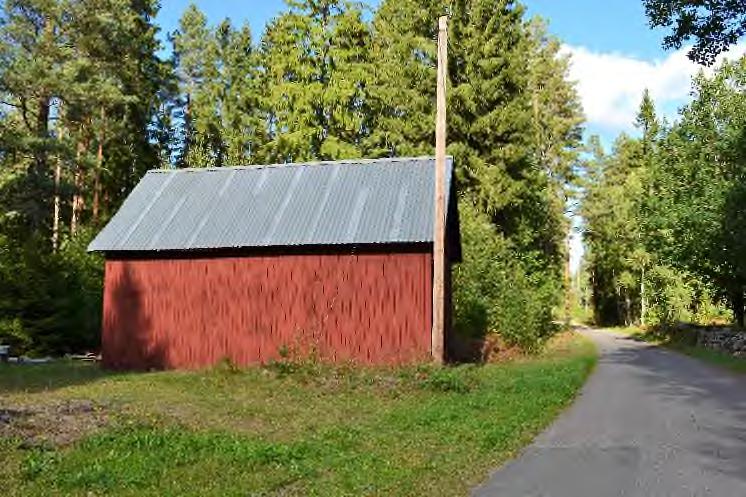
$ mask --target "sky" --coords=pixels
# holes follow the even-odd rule
[[[597,134],[608,149],[617,135],[623,132],[634,134],[633,121],[644,90],[649,89],[661,116],[671,120],[675,119],[679,108],[689,100],[691,79],[701,68],[686,58],[686,48],[664,51],[661,44],[666,31],[649,29],[641,0],[523,0],[529,15],[539,15],[548,21],[549,31],[563,42],[563,51],[571,56],[570,79],[575,81],[586,117],[586,134]],[[259,37],[267,22],[284,9],[284,0],[197,0],[196,3],[212,23],[217,23],[228,16],[236,24],[249,22],[255,37]],[[162,29],[161,36],[176,29],[179,18],[191,0],[162,0],[162,7],[157,19]],[[577,234],[572,241],[572,267],[577,268],[583,252],[582,240]],[[727,56],[732,57],[746,53],[746,41],[731,50]],[[379,0],[369,0],[367,4],[375,6]]]

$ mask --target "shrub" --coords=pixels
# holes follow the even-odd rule
[[[40,247],[49,241],[34,236],[22,244],[15,244],[0,235],[0,340],[9,340],[16,348],[15,353],[58,354],[95,349],[99,344],[103,263],[100,257],[87,254],[85,249],[93,233],[81,232],[78,236],[66,241],[55,254]]]
[[[527,268],[532,265],[525,254],[520,257],[506,239],[498,233],[488,219],[466,201],[460,206],[463,253],[463,261],[454,267],[454,329],[459,339],[483,340],[488,333],[498,333],[508,345],[517,346],[528,352],[536,352],[552,333],[552,309],[557,304],[560,289],[555,276],[548,271],[529,272]]]
[[[691,310],[694,299],[694,293],[691,283],[685,274],[670,267],[658,264],[651,269],[648,277],[650,284],[650,308],[652,321],[664,325],[669,325],[681,321],[688,321],[692,318]]]
[[[5,345],[10,345],[12,354],[18,351],[26,350],[31,344],[32,340],[20,319],[16,318],[2,318],[0,321],[0,344]]]

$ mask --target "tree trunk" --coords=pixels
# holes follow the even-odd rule
[[[566,238],[566,251],[564,265],[565,303],[564,301],[565,313],[565,317],[566,325],[569,326],[572,320],[571,313],[572,315],[572,294],[571,269],[570,265],[571,261],[571,235],[569,232]]]
[[[100,205],[101,191],[101,186],[100,175],[103,163],[103,159],[105,132],[105,123],[106,116],[104,106],[101,109],[101,116],[100,131],[98,139],[97,159],[96,166],[94,173],[94,188],[93,195],[92,216],[93,224],[96,225],[98,221]]]
[[[645,269],[643,266],[641,274],[640,287],[641,309],[640,322],[641,326],[645,327],[646,309],[645,284]]]
[[[83,205],[83,201],[81,193],[82,189],[82,171],[81,158],[86,149],[86,145],[82,139],[78,141],[76,152],[76,164],[73,181],[74,191],[72,201],[70,228],[70,234],[73,235],[76,233]]]
[[[31,170],[32,190],[33,200],[37,207],[32,214],[31,221],[34,230],[47,233],[50,225],[48,216],[50,211],[48,202],[50,197],[49,186],[49,173],[47,145],[49,129],[49,98],[45,96],[38,98],[36,115],[35,132],[38,142],[33,153],[33,164]]]
[[[187,92],[185,99],[184,118],[184,137],[181,151],[180,162],[181,162],[180,167],[188,167],[192,165],[189,162],[189,153],[193,142],[194,134],[192,126],[191,107],[191,93]]]
[[[39,98],[37,105],[36,128],[36,134],[39,139],[44,140],[49,138],[48,134],[49,130],[48,126],[50,109],[49,98],[45,96]],[[46,174],[47,158],[46,148],[42,147],[37,150],[35,157],[35,165],[39,173]]]
[[[632,323],[631,308],[632,310],[631,300],[627,291],[625,291],[625,326],[630,326]]]
[[[734,316],[736,324],[740,327],[744,327],[746,315],[746,310],[744,307],[745,301],[743,288],[739,291],[733,293],[732,300],[732,304]]]
[[[60,209],[60,185],[61,179],[62,161],[61,157],[58,157],[56,163],[54,175],[54,207],[52,233],[52,245],[53,251],[57,251],[59,244]],[[62,140],[62,129],[60,132],[59,139]]]

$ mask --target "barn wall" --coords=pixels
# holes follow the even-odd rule
[[[244,365],[278,359],[282,347],[302,355],[313,353],[326,360],[372,363],[401,363],[421,360],[429,357],[431,320],[431,253],[424,253],[300,254],[160,259],[156,260],[108,259],[106,263],[102,344],[103,361],[107,367],[125,369],[164,368],[198,368],[212,365],[225,357]]]

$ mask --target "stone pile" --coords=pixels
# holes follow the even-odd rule
[[[738,357],[746,357],[746,332],[738,332],[730,328],[699,328],[697,335],[697,345],[706,348],[726,352]]]

